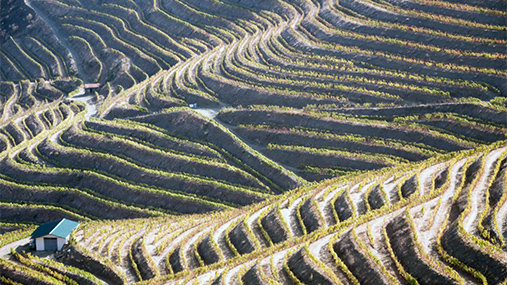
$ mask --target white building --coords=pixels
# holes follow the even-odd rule
[[[72,232],[79,224],[78,222],[72,221],[64,218],[59,220],[47,223],[41,225],[32,233],[31,237],[34,241],[36,250],[41,251],[47,250],[48,251],[54,251],[61,250],[64,244],[66,244],[68,241]]]

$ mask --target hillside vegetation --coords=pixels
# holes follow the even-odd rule
[[[505,184],[507,117],[507,3],[502,0],[266,0],[9,0],[0,9],[0,248],[28,236],[35,225],[65,217],[83,222],[65,254],[53,262],[22,254],[0,256],[0,282],[58,284],[130,283],[147,280],[150,284],[171,283],[253,284],[276,283],[366,284],[377,283],[423,284],[474,283],[502,284],[506,282],[507,192]],[[83,83],[101,84],[92,94],[84,94]]]
[[[392,283],[431,284],[437,280],[443,284],[498,284],[506,281],[507,197],[506,185],[507,149],[504,142],[474,150],[456,153],[405,167],[387,168],[358,175],[344,177],[310,185],[244,208],[202,215],[112,221],[96,221],[83,223],[73,235],[72,240],[55,262],[48,263],[30,255],[12,255],[12,261],[2,260],[6,278],[21,281],[33,270],[45,273],[56,268],[79,268],[79,278],[85,278],[89,284],[94,284],[90,274],[110,284],[130,283],[147,280],[144,284],[239,284],[293,283],[300,284],[369,284],[374,281],[388,284]],[[4,235],[5,239],[23,237],[24,231]],[[73,280],[78,278],[62,273]],[[48,278],[57,276],[50,272]]]

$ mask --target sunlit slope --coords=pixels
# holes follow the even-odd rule
[[[147,284],[191,284],[195,283],[236,284],[240,282],[262,284],[276,281],[285,284],[299,283],[350,284],[375,282],[429,284],[435,280],[444,283],[499,284],[507,279],[505,245],[507,222],[506,186],[507,152],[505,142],[471,151],[465,151],[405,167],[390,168],[313,184],[248,207],[212,214],[118,221],[84,222],[74,234],[69,252],[62,255],[56,263],[37,268],[30,264],[40,262],[30,256],[14,256],[11,261],[2,261],[2,266],[7,269],[6,277],[15,279],[25,266],[48,276],[44,268],[54,268],[61,263],[79,268],[111,284],[130,283],[148,279]],[[86,273],[80,272],[81,278],[87,277]]]
[[[25,2],[12,1],[22,9],[7,11],[22,18],[32,17],[27,26],[5,28],[5,40],[2,46],[2,119],[37,106],[38,97],[30,95],[47,79],[72,75],[84,82],[98,82],[102,85],[96,96],[97,116],[108,121],[88,120],[65,132],[67,140],[61,140],[66,155],[85,157],[78,149],[89,151],[85,160],[118,162],[96,154],[112,151],[113,146],[121,148],[109,154],[137,164],[133,176],[128,173],[112,173],[98,162],[65,161],[64,165],[52,156],[54,147],[47,145],[44,157],[65,169],[91,170],[123,179],[127,176],[139,184],[150,184],[135,177],[142,168],[165,172],[178,170],[178,163],[164,166],[147,157],[139,161],[140,148],[148,147],[152,158],[160,147],[173,151],[170,158],[182,162],[192,158],[175,155],[180,151],[164,144],[155,146],[145,136],[173,135],[191,143],[209,144],[222,158],[206,161],[207,153],[193,161],[201,166],[191,170],[182,168],[176,172],[221,180],[217,186],[248,194],[244,200],[224,200],[231,206],[257,201],[253,192],[279,193],[310,181],[366,170],[423,160],[438,154],[472,148],[504,139],[507,122],[505,94],[505,2],[473,2],[460,4],[438,1],[259,1],[53,1],[37,0]],[[220,124],[212,123],[190,112],[173,109],[189,104],[218,109],[225,106],[216,118]],[[11,126],[2,126],[4,135],[0,137],[0,147],[5,150],[23,141],[17,131],[9,138]],[[154,121],[165,120],[165,116],[194,119],[186,127],[157,126]],[[128,147],[121,139],[135,132],[129,130],[143,128]],[[205,125],[231,139],[227,142],[216,134],[211,142]],[[115,138],[98,146],[92,142],[108,136],[110,131]],[[78,132],[96,132],[76,145],[82,136],[73,136]],[[66,91],[51,100],[65,97],[71,91]],[[226,149],[234,141],[240,148]],[[242,171],[225,170],[226,164]],[[185,192],[183,187],[162,186]],[[38,84],[16,81],[27,78]],[[91,188],[107,197],[113,196]],[[241,153],[248,157],[236,157]]]
[[[209,212],[247,205],[303,184],[302,180],[253,150],[224,128],[186,108],[167,109],[164,113],[128,120],[84,120],[85,106],[79,102],[60,102],[56,101],[41,108],[35,108],[28,114],[22,114],[5,122],[1,135],[3,145],[0,169],[0,181],[3,201],[21,203],[50,204],[70,211],[82,218],[101,219],[113,219]],[[2,220],[22,222],[36,222],[28,215],[10,215],[6,209],[2,214]],[[178,124],[178,129],[172,129],[157,122],[183,121],[190,125]],[[201,126],[198,133],[193,128],[197,123]],[[55,213],[55,218],[61,215]]]
[[[507,125],[506,4],[502,1],[350,0],[236,1],[162,0],[158,1],[8,0],[2,5],[0,67],[0,230],[3,244],[27,234],[13,231],[64,217],[84,222],[75,236],[74,254],[61,260],[114,284],[152,279],[153,284],[174,280],[232,284],[244,281],[295,283],[369,283],[372,279],[385,283],[426,283],[436,279],[440,283],[505,283],[505,142]],[[73,275],[55,264],[36,267],[30,257],[13,256],[2,262],[3,282],[69,282],[55,271],[79,282],[99,282],[83,271]],[[85,104],[72,97],[81,93],[80,85],[94,81],[101,86]],[[344,175],[341,180],[318,181]]]

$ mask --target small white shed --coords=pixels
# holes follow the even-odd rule
[[[67,243],[73,230],[80,224],[74,221],[63,218],[59,220],[47,223],[41,225],[32,233],[31,237],[34,241],[36,250],[39,251],[54,251],[61,250],[63,246]]]

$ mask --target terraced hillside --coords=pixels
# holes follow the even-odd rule
[[[240,1],[95,1],[11,0],[2,12],[8,15],[2,23],[2,117],[0,178],[8,190],[3,199],[10,202],[51,203],[88,218],[126,218],[211,211],[247,205],[315,180],[422,160],[444,153],[477,147],[505,139],[507,123],[505,50],[506,40],[504,1],[460,4],[438,1],[401,2],[397,1]],[[76,95],[77,91],[61,82],[99,82],[102,87],[88,101]],[[81,199],[93,199],[94,203],[59,202],[70,190]],[[43,188],[53,193],[50,199],[36,198]],[[62,104],[57,109],[43,110],[44,103]],[[106,205],[109,210],[96,213],[97,206]],[[82,105],[71,105],[77,101],[86,102],[87,112]],[[15,19],[30,19],[21,26]]]
[[[503,284],[507,279],[506,248],[507,230],[507,193],[506,189],[507,149],[503,142],[474,150],[455,153],[412,165],[372,171],[359,175],[351,175],[302,188],[241,209],[229,210],[212,214],[117,221],[96,221],[83,223],[73,235],[71,244],[67,245],[54,262],[43,261],[31,255],[15,253],[8,259],[2,259],[1,265],[5,272],[1,280],[26,281],[27,275],[50,282],[66,281],[65,276],[77,282],[119,284],[146,280],[143,284],[265,284],[269,283],[298,284],[406,284]],[[23,237],[22,233],[4,235],[4,239]]]
[[[23,113],[8,120],[2,130],[3,154],[0,170],[0,181],[2,189],[2,199],[19,203],[51,204],[70,211],[82,218],[109,219],[144,217],[183,213],[200,213],[242,206],[266,199],[272,195],[302,184],[302,180],[261,156],[240,141],[226,129],[186,108],[170,108],[159,114],[138,117],[134,120],[120,120],[86,119],[85,105],[80,101],[67,101],[48,103],[42,108],[35,108],[28,114]],[[10,210],[2,209],[2,220],[33,221],[31,215],[9,217]],[[206,132],[206,139],[192,128],[197,124]],[[178,123],[176,131],[171,129],[170,122]]]
[[[505,283],[506,193],[505,183],[507,118],[507,3],[502,0],[265,0],[120,0],[5,0],[0,8],[0,245],[1,283],[129,283],[145,280],[154,283],[277,283],[432,283]],[[5,245],[20,244],[35,225],[65,217],[83,222],[72,243],[70,253],[53,262],[26,255],[7,255]],[[84,83],[99,83],[100,87],[91,94],[82,88]]]

